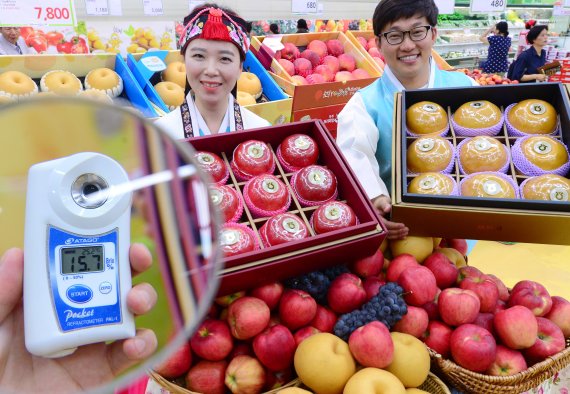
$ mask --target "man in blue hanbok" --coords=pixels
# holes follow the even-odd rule
[[[431,56],[432,49],[436,39],[438,10],[433,0],[382,0],[376,7],[373,17],[373,27],[377,45],[385,57],[386,65],[382,77],[370,85],[360,90],[351,98],[338,117],[337,142],[372,202],[382,216],[387,215],[391,209],[390,197],[392,133],[394,102],[394,94],[405,89],[419,89],[437,87],[475,86],[476,82],[462,73],[439,70]],[[388,230],[388,238],[393,239],[405,238],[409,230],[403,223],[397,223],[384,219]]]

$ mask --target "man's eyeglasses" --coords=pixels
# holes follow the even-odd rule
[[[390,31],[379,34],[383,36],[390,45],[396,45],[401,44],[404,40],[407,33],[412,41],[420,41],[426,38],[427,34],[432,28],[432,26],[426,25],[424,26],[419,26],[407,31]]]

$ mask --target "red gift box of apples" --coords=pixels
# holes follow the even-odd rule
[[[230,243],[236,236],[236,231],[254,238],[243,249],[234,255],[235,249],[227,249],[219,294],[223,295],[257,285],[265,281],[278,280],[373,254],[381,243],[386,234],[371,204],[321,120],[296,123],[264,129],[257,129],[234,133],[226,133],[187,140],[197,152],[209,152],[219,156],[231,173],[226,185],[238,192],[244,209],[241,217],[226,225],[231,231],[222,237],[221,244]],[[318,157],[313,165],[299,169],[283,160],[291,155],[291,146],[278,152],[278,146],[290,136],[297,134],[305,135],[315,143]],[[312,179],[330,179],[331,175],[335,181],[321,183],[325,190],[321,203],[309,200],[317,200],[314,190],[304,190],[304,181],[308,176]],[[356,217],[343,218],[336,229],[327,229],[327,218],[333,218],[345,209],[345,203]],[[314,213],[328,201],[330,205],[320,217],[315,225],[311,220]],[[252,154],[255,160],[264,162],[253,165],[242,158],[247,153]],[[306,232],[306,236],[300,239],[290,236],[300,230]],[[267,168],[271,174],[253,174],[261,167]],[[286,231],[274,232],[275,228],[289,230],[291,234]],[[302,138],[297,145],[307,142]],[[286,195],[282,195],[282,188],[286,189]],[[268,154],[271,162],[266,161]]]

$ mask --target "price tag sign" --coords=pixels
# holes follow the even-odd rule
[[[454,12],[455,1],[453,0],[435,0],[435,3],[438,8],[439,12],[439,14],[453,14]]]
[[[507,0],[471,0],[471,4],[470,11],[473,13],[485,13],[500,12],[504,12],[506,8],[507,4]]]
[[[189,0],[189,10],[191,11],[195,8],[204,4],[206,2],[202,0]]]
[[[163,7],[162,0],[143,0],[143,4],[144,12],[145,15],[154,16],[163,15]]]
[[[292,0],[291,4],[292,8],[291,7],[291,12],[295,14],[316,14],[318,10],[318,1],[314,0]]]
[[[92,16],[109,15],[110,11],[109,9],[109,5],[107,0],[85,0],[86,14]]]
[[[31,26],[35,25],[54,26],[75,26],[77,22],[74,5],[72,0],[38,0],[34,1],[28,0],[0,0],[0,26]]]

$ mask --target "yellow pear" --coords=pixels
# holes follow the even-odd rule
[[[349,378],[355,373],[356,365],[347,343],[335,335],[328,333],[317,333],[302,341],[297,348],[294,357],[294,368],[300,380],[308,387],[315,392],[321,394],[340,394]]]
[[[404,239],[398,240],[390,240],[390,247],[393,257],[396,257],[401,254],[407,253],[413,255],[419,263],[422,263],[424,259],[432,253],[434,248],[433,245],[433,237],[408,236]]]
[[[419,387],[427,378],[430,368],[430,357],[426,345],[417,338],[409,334],[393,332],[391,334],[394,345],[394,355],[392,363],[385,369],[395,375],[403,384],[407,388]]]
[[[438,248],[437,251],[440,252],[448,257],[452,263],[453,263],[459,268],[467,265],[466,259],[465,258],[460,252],[453,248]]]
[[[357,372],[349,379],[344,388],[343,394],[405,394],[406,391],[404,386],[396,376],[386,370],[375,368],[364,368]]]

